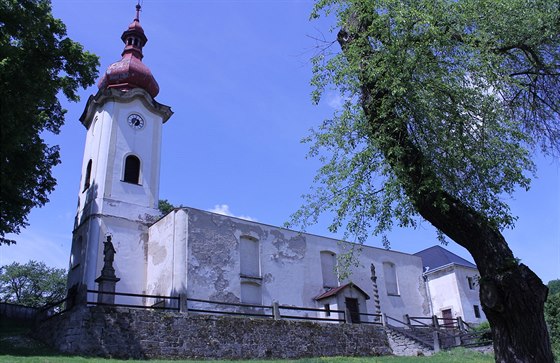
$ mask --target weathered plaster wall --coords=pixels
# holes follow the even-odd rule
[[[45,322],[35,330],[35,336],[64,353],[119,358],[193,358],[216,359],[294,358],[327,356],[374,356],[391,354],[386,335],[382,328],[366,325],[334,324],[323,324],[295,321],[290,321],[208,316],[186,316],[180,313],[160,312],[135,309],[92,307],[83,307],[69,313],[63,314]]]
[[[188,282],[186,266],[188,245],[187,234],[188,217],[186,211],[182,209],[177,209],[167,215],[150,227],[149,234],[149,238],[150,242],[147,247],[147,274],[146,291],[151,294],[161,295],[178,294],[185,294]]]
[[[180,210],[188,215],[188,222],[178,225],[176,218],[170,214],[150,228],[150,240],[148,251],[157,249],[159,254],[168,256],[181,247],[187,245],[185,263],[181,258],[167,259],[158,266],[154,257],[148,259],[148,293],[163,293],[172,292],[174,288],[167,285],[168,289],[157,289],[155,285],[164,286],[166,277],[165,270],[176,270],[178,264],[185,264],[187,272],[187,295],[193,298],[232,302],[241,302],[241,284],[248,282],[260,285],[262,293],[262,305],[271,305],[274,300],[284,305],[323,307],[323,302],[316,302],[313,298],[324,292],[320,257],[321,251],[331,251],[338,255],[346,252],[351,244],[341,245],[337,240],[288,230],[281,228],[189,208]],[[351,281],[373,297],[370,264],[374,264],[377,271],[381,310],[389,315],[399,318],[406,313],[416,316],[430,315],[422,278],[422,263],[420,258],[408,254],[364,246],[358,256],[358,266],[352,268],[350,276],[340,284]],[[260,276],[241,276],[239,245],[242,236],[259,240],[260,258]],[[388,296],[383,277],[382,262],[391,262],[396,265],[400,296]],[[365,301],[367,308],[360,306],[360,311],[374,313],[373,299]],[[171,232],[185,236],[182,240],[172,236]]]

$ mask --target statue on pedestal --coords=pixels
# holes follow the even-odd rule
[[[116,251],[112,243],[112,237],[107,235],[107,239],[104,243],[104,265],[101,271],[101,275],[95,280],[99,285],[98,304],[107,304],[111,305],[114,304],[115,298],[114,292],[116,288],[116,284],[120,279],[116,277],[113,264]]]

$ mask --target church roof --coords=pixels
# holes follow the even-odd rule
[[[150,70],[142,61],[143,56],[142,49],[148,40],[139,21],[140,5],[136,5],[136,16],[133,21],[123,33],[121,37],[125,45],[125,47],[121,55],[122,59],[110,65],[101,78],[98,83],[99,89],[116,88],[120,90],[125,91],[135,88],[141,88],[148,92],[152,98],[156,97],[159,92],[159,86]]]
[[[335,288],[333,288],[321,294],[314,298],[314,300],[321,300],[326,298],[329,297],[337,295],[338,293],[347,288],[354,288],[364,295],[367,301],[370,298],[368,294],[363,291],[360,287],[351,282],[348,283],[343,285]]]
[[[476,265],[449,251],[445,249],[440,246],[436,245],[416,253],[414,255],[422,258],[423,266],[425,271],[433,270],[447,265],[453,264],[476,269],[477,267]]]

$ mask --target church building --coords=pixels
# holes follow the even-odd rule
[[[446,302],[438,312],[430,297],[427,281],[433,281],[438,275],[432,274],[426,277],[423,256],[359,245],[187,207],[178,208],[163,217],[158,209],[162,134],[164,126],[173,114],[170,107],[156,101],[159,86],[150,70],[142,61],[144,47],[148,40],[139,20],[140,6],[137,5],[136,17],[121,36],[124,46],[121,59],[109,66],[98,82],[99,92],[89,98],[80,120],[87,130],[69,268],[68,287],[84,285],[91,290],[98,290],[97,281],[104,264],[103,242],[111,235],[115,252],[113,265],[117,279],[116,292],[172,296],[183,295],[195,299],[269,306],[275,301],[283,305],[324,309],[323,316],[328,319],[330,310],[349,310],[353,320],[366,319],[355,313],[383,313],[400,319],[405,314],[416,316],[442,315],[443,310],[455,317],[465,315],[465,309]],[[351,266],[348,274],[341,275],[337,257],[357,249],[357,264]],[[476,265],[460,267],[462,278],[476,278]],[[122,301],[127,302],[127,297],[117,297]],[[154,303],[145,299],[144,304]]]

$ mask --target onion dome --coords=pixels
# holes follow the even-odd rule
[[[136,6],[136,16],[133,21],[123,33],[121,38],[125,45],[122,55],[122,59],[110,65],[105,72],[99,81],[98,86],[101,90],[110,88],[114,88],[125,91],[135,88],[142,88],[155,98],[159,92],[159,86],[148,67],[142,61],[143,56],[142,49],[148,40],[139,21],[139,15],[141,7],[138,3]]]

